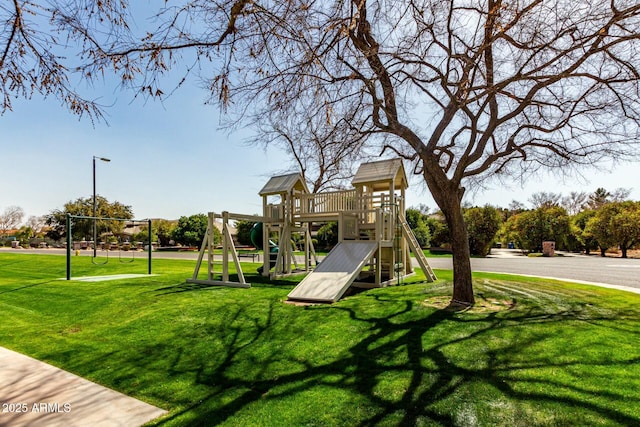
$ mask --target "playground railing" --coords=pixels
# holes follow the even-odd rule
[[[265,216],[274,220],[282,220],[284,217],[284,205],[282,204],[268,204],[266,209]]]
[[[306,214],[328,214],[349,211],[354,211],[371,210],[384,207],[396,203],[396,196],[391,197],[388,193],[383,193],[371,195],[358,195],[355,189],[339,191],[300,195],[296,200],[295,205],[295,213],[303,215]]]
[[[394,240],[396,236],[396,219],[394,213],[387,210],[377,209],[369,209],[357,210],[346,212],[340,212],[339,217],[339,240],[356,240],[366,238],[370,240],[379,240],[383,242],[390,242]]]
[[[356,190],[346,190],[340,191],[320,193],[301,195],[298,201],[298,206],[296,206],[297,213],[304,214],[335,213],[345,211],[351,211],[356,209]]]

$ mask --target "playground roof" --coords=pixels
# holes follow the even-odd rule
[[[389,183],[393,181],[395,189],[405,189],[409,186],[401,158],[392,159],[366,163],[361,164],[352,181],[352,185],[356,186],[361,185],[366,185],[372,187],[374,191],[383,191],[389,189]]]
[[[293,173],[291,174],[271,177],[267,183],[258,194],[263,196],[287,193],[294,189],[305,193],[309,193],[307,186],[300,173]]]

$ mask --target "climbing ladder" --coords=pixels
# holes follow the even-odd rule
[[[405,218],[401,214],[399,217],[399,222],[402,228],[402,232],[407,240],[410,248],[424,273],[426,277],[428,282],[434,282],[437,278],[435,274],[429,265],[427,260],[415,236],[411,230]]]

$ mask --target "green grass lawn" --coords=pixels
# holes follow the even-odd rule
[[[431,250],[427,249],[423,249],[422,251],[427,258],[452,258],[452,254],[450,253],[436,252],[432,252]],[[414,256],[413,252],[412,254],[411,252],[411,256]]]
[[[440,280],[436,284],[415,283],[357,293],[331,305],[301,307],[283,303],[296,280],[267,283],[254,274],[256,265],[245,264],[245,274],[253,286],[247,289],[186,285],[184,280],[192,274],[195,261],[154,260],[154,271],[158,276],[103,282],[86,282],[57,280],[65,276],[64,257],[0,253],[0,345],[65,369],[169,411],[169,415],[151,425],[202,425],[257,426],[342,425],[579,426],[640,425],[640,295],[602,288],[507,275],[475,274],[478,306],[465,312],[445,309],[451,290],[451,272],[437,271]],[[127,265],[114,261],[102,267],[92,266],[88,257],[73,257],[74,276],[146,272],[145,259]]]

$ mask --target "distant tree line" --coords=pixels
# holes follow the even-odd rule
[[[478,207],[463,207],[464,220],[468,227],[469,241],[471,255],[486,256],[492,247],[498,243],[505,245],[511,244],[517,248],[530,252],[541,252],[543,241],[554,241],[558,250],[589,253],[598,250],[603,257],[608,250],[618,250],[623,258],[628,257],[628,250],[640,246],[640,202],[628,200],[630,190],[621,188],[611,192],[599,187],[594,193],[572,192],[567,197],[557,193],[547,192],[536,193],[528,200],[532,207],[527,209],[523,203],[514,200],[507,209],[490,206]],[[422,247],[448,247],[450,241],[444,220],[439,212],[429,213],[425,206],[407,209],[406,218]]]
[[[554,241],[558,250],[589,253],[598,250],[603,257],[609,249],[619,250],[623,258],[627,258],[629,250],[640,246],[640,202],[628,200],[629,190],[620,188],[611,192],[599,187],[594,193],[572,192],[566,196],[550,192],[535,193],[529,200],[531,208],[518,201],[512,201],[507,208],[463,206],[463,217],[468,229],[470,254],[485,257],[496,244],[509,245],[530,252],[541,252],[543,241]],[[21,227],[25,212],[15,205],[5,209],[0,215],[0,243],[7,244],[8,231],[13,231],[13,236],[24,243],[35,238],[63,241],[66,235],[66,214],[92,216],[93,197],[85,197],[72,201],[42,217],[30,216]],[[163,246],[175,245],[200,246],[207,228],[207,215],[201,213],[182,217],[177,221],[155,220],[152,225],[152,240]],[[440,212],[431,212],[426,205],[406,209],[406,218],[421,247],[451,248],[450,232]],[[109,201],[101,196],[96,196],[97,217],[132,219],[133,215],[131,206]],[[337,222],[323,224],[315,235],[314,244],[319,249],[330,249],[338,240]],[[76,220],[73,229],[73,240],[91,240],[93,224],[92,220]],[[97,223],[98,235],[116,235],[122,232],[125,222],[100,220]],[[251,245],[250,232],[253,222],[237,221],[237,238],[240,244]],[[139,233],[131,237],[135,241],[148,241],[148,230],[143,225]],[[214,242],[218,245],[221,241],[221,233],[214,228]]]
[[[488,255],[503,221],[502,212],[497,208],[488,205],[483,207],[463,207],[463,216],[468,229],[470,251],[470,255],[484,256]],[[406,220],[422,248],[429,247],[447,249],[451,248],[451,239],[449,230],[441,212],[430,214],[428,208],[422,206],[418,208],[410,208],[406,210]]]
[[[18,206],[8,206],[0,215],[0,246],[7,244],[14,239],[21,241],[29,241],[34,238],[43,236],[45,224],[43,217],[33,216],[29,216],[23,224],[25,214],[22,208]],[[11,231],[13,239],[8,238]]]
[[[93,216],[93,196],[80,198],[65,203],[62,208],[53,210],[41,217],[30,217],[23,226],[13,233],[13,237],[22,242],[27,242],[35,238],[45,240],[51,243],[65,241],[67,232],[67,213],[76,216]],[[161,246],[180,245],[191,246],[200,246],[206,233],[208,218],[206,214],[201,213],[188,216],[182,216],[176,221],[161,219],[152,220],[152,241],[157,242]],[[114,218],[130,220],[134,217],[132,207],[116,201],[112,202],[101,196],[96,196],[96,217],[103,218]],[[122,234],[127,221],[120,221],[105,219],[100,219],[95,222],[99,239],[115,241],[117,236]],[[6,237],[8,230],[15,230],[21,222],[24,214],[21,208],[14,206],[6,209],[0,217],[0,239]],[[92,240],[94,220],[90,219],[84,219],[74,218],[72,226],[72,241]],[[133,241],[147,242],[149,238],[147,223],[140,223],[139,232],[129,237]],[[221,232],[214,227],[213,233],[215,244],[219,244],[221,240]]]

